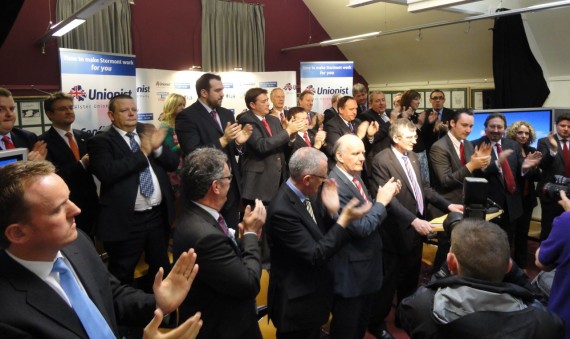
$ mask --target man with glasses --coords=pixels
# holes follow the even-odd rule
[[[173,253],[175,258],[191,247],[200,252],[197,261],[200,271],[192,290],[179,308],[180,317],[183,321],[197,312],[202,312],[203,326],[199,335],[205,338],[226,338],[261,339],[261,335],[257,322],[255,299],[260,287],[261,268],[260,251],[258,242],[266,215],[265,208],[259,199],[245,208],[243,220],[239,225],[242,236],[238,239],[227,225],[220,212],[226,201],[232,178],[227,156],[220,150],[213,148],[200,148],[187,155],[181,174],[185,206],[182,214],[177,221],[173,238]]]
[[[87,142],[92,135],[84,131],[72,128],[75,118],[73,97],[57,91],[44,101],[44,111],[52,123],[52,127],[38,138],[45,141],[48,147],[47,159],[56,166],[57,174],[61,176],[70,189],[70,199],[81,209],[81,213],[75,218],[78,227],[93,238],[95,222],[98,214],[98,200],[97,189],[90,168],[89,155],[87,151]]]
[[[435,132],[439,133],[439,138],[443,137],[447,132],[449,128],[449,121],[455,112],[451,109],[444,107],[445,101],[446,101],[445,94],[442,90],[436,89],[431,92],[430,97],[430,101],[432,108],[431,112],[435,112],[439,115],[436,121],[435,128],[438,130]],[[427,110],[429,114],[431,111]]]
[[[418,158],[412,151],[417,139],[416,128],[415,124],[406,118],[402,118],[395,121],[390,128],[390,137],[392,141],[392,146],[376,155],[371,165],[370,179],[372,188],[386,184],[392,177],[402,182],[402,188],[396,199],[392,201],[385,227],[380,229],[384,247],[383,251],[384,261],[384,281],[373,310],[369,327],[369,331],[382,337],[389,338],[381,324],[390,311],[394,294],[397,290],[398,305],[404,297],[412,294],[417,288],[421,265],[422,247],[422,238],[433,232],[433,226],[426,220],[426,211],[428,203],[444,211],[463,211],[463,206],[451,203],[440,195],[422,180]]]
[[[349,201],[338,216],[340,205],[335,179],[327,179],[327,157],[316,148],[304,147],[295,152],[289,162],[290,178],[283,184],[269,207],[266,229],[271,249],[271,270],[268,297],[269,315],[277,329],[277,338],[297,338],[316,339],[320,338],[320,327],[329,320],[333,295],[333,272],[335,268],[329,260],[352,238],[347,228],[351,222],[364,216],[371,208],[371,203],[365,203],[356,209],[357,199]]]

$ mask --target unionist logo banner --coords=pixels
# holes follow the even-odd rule
[[[300,92],[307,90],[314,92],[314,101],[312,111],[322,113],[331,106],[331,100],[333,95],[337,93],[344,95],[353,95],[351,90],[353,83],[353,70],[354,66],[352,61],[344,62],[301,62],[300,67],[300,81],[301,83]]]

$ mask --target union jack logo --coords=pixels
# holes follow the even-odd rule
[[[291,83],[286,83],[288,84],[285,84],[283,89],[286,90],[291,90],[293,89]]]
[[[84,101],[86,97],[86,93],[85,90],[83,90],[81,85],[77,85],[73,87],[72,88],[70,92],[67,93],[80,101]]]
[[[313,93],[316,91],[316,90],[313,85],[308,85],[305,89],[305,91],[309,91]]]

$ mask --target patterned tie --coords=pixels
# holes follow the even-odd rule
[[[69,300],[74,311],[77,315],[90,339],[99,338],[116,338],[113,332],[99,310],[86,293],[80,287],[73,274],[70,270],[68,266],[60,256],[55,262],[51,272],[59,273],[60,284]]]
[[[417,204],[418,211],[422,216],[423,214],[424,206],[423,197],[416,177],[410,164],[407,156],[403,156],[402,159],[403,159],[408,178],[412,186],[412,187]]]
[[[351,122],[348,122],[348,126],[349,128],[351,133],[354,134],[354,128]]]
[[[3,142],[4,140],[5,148],[6,150],[10,149],[14,149],[15,147],[15,146],[12,142],[10,138],[6,135],[5,134],[2,138]]]
[[[501,164],[501,169],[503,173],[503,176],[507,190],[510,193],[514,193],[516,188],[515,182],[510,166],[508,162],[508,159],[504,159],[506,160]],[[501,154],[502,150],[502,146],[498,143],[496,143],[497,153],[498,157]]]
[[[310,214],[312,218],[315,222],[316,224],[316,221],[312,207],[309,197],[306,197],[304,202],[307,210],[309,214]]]
[[[465,166],[466,164],[465,153],[464,148],[464,144],[462,141],[460,144],[460,161],[462,166]]]
[[[569,149],[567,143],[568,139],[562,139],[563,149],[563,155],[565,166],[565,177],[570,177],[570,154]]]
[[[312,147],[312,144],[311,143],[307,132],[306,131],[303,135],[303,138],[308,147]]]
[[[221,125],[221,121],[219,121],[217,115],[218,115],[216,110],[215,109],[210,112],[212,118],[218,127],[223,131],[223,129]]]
[[[265,128],[269,134],[271,136],[272,136],[272,132],[269,125],[264,117],[261,121],[262,123],[265,127]]]
[[[71,132],[68,132],[65,134],[68,139],[70,148],[74,155],[76,159],[76,160],[80,160],[80,156],[78,146],[75,141]]]
[[[151,197],[154,192],[154,186],[152,181],[152,177],[149,165],[139,173],[140,187],[140,191],[143,196],[147,197]],[[135,135],[133,132],[129,132],[126,134],[130,139],[130,146],[133,152],[139,151],[139,146],[135,139]]]
[[[353,177],[353,179],[352,180],[356,187],[358,191],[359,191],[365,202],[368,202],[368,200],[364,191],[358,179],[359,178]]]

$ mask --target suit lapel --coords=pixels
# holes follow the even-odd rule
[[[76,334],[79,338],[85,338],[85,333],[82,325],[79,319],[71,307],[46,283],[37,276],[16,262],[11,258],[2,250],[0,253],[0,275],[5,276],[11,283],[14,289],[15,293],[25,293],[25,299],[28,305],[63,327],[68,329]]]
[[[207,110],[198,99],[194,104],[196,108],[196,113],[198,113],[202,119],[203,119],[222,135],[223,134],[223,130],[221,130],[219,125],[218,124]],[[222,122],[222,118],[218,113],[218,116],[223,127],[225,124],[223,120]]]
[[[114,127],[111,127],[108,132],[109,136],[112,141],[117,147],[119,149],[124,153],[127,154],[130,152],[132,153],[132,151],[130,147],[120,134],[116,131]],[[137,132],[138,134],[138,129],[139,127],[137,124]]]
[[[75,157],[69,146],[63,139],[55,129],[53,126],[48,131],[49,138],[48,143],[48,152],[51,152],[55,154],[58,154],[68,162],[75,161]]]
[[[218,222],[213,216],[206,211],[197,205],[191,202],[187,208],[193,213],[201,217],[205,222],[209,224],[218,231],[222,235],[226,237],[228,242],[232,247],[238,256],[241,257],[241,251],[238,247],[236,242],[231,240],[224,232]]]
[[[402,183],[404,185],[405,185],[412,195],[413,196],[414,196],[414,192],[405,170],[400,162],[400,161],[394,152],[390,148],[389,155],[392,161],[391,162],[393,169],[398,173],[400,177],[404,179]]]
[[[452,160],[453,162],[452,167],[453,169],[457,169],[462,167],[460,159],[457,154],[455,147],[449,135],[445,135],[447,146],[452,156]],[[464,145],[464,149],[466,160],[467,162],[467,153],[465,149],[465,142]]]
[[[356,197],[357,198],[362,202],[363,200],[362,196],[352,181],[349,180],[341,171],[337,166],[334,166],[331,172],[335,179],[336,180],[343,184],[350,192],[352,197]],[[357,177],[363,189],[364,191],[364,186],[361,180]]]

